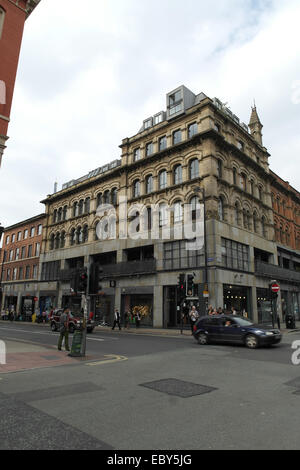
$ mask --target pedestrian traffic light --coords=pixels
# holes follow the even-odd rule
[[[178,284],[179,296],[182,297],[180,298],[185,297],[185,285],[186,287],[185,278],[185,274],[183,273],[178,276]]]
[[[186,294],[189,297],[193,297],[194,295],[194,275],[190,274],[188,274],[187,277]]]

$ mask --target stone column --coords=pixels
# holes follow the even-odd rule
[[[159,285],[160,286],[154,286],[153,308],[153,327],[159,328],[163,328],[163,286]]]

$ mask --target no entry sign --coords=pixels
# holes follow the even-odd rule
[[[271,288],[272,292],[277,293],[278,293],[279,289],[280,291],[280,287],[277,283],[273,283],[271,286]]]

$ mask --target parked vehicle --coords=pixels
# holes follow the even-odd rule
[[[233,343],[243,344],[250,349],[254,349],[260,346],[268,346],[279,343],[282,339],[282,335],[279,330],[265,325],[258,325],[253,323],[249,320],[242,317],[230,315],[222,315],[218,316],[207,316],[200,318],[194,326],[193,335],[199,344],[204,345],[214,342]]]
[[[63,310],[64,309],[58,309],[51,313],[49,318],[51,330],[54,332],[59,331],[60,323],[60,315],[62,314]],[[78,316],[74,316],[71,312],[69,315],[69,332],[73,334],[75,330],[81,328],[83,323],[83,318]],[[87,323],[87,331],[88,333],[92,333],[96,325],[94,321],[92,320],[88,320]]]

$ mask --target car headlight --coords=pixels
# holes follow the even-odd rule
[[[254,334],[255,333],[256,334],[260,334],[258,335],[264,334],[264,331],[260,330],[255,330]]]
[[[272,336],[273,334],[273,332],[268,331],[264,334],[266,334],[266,336]]]

